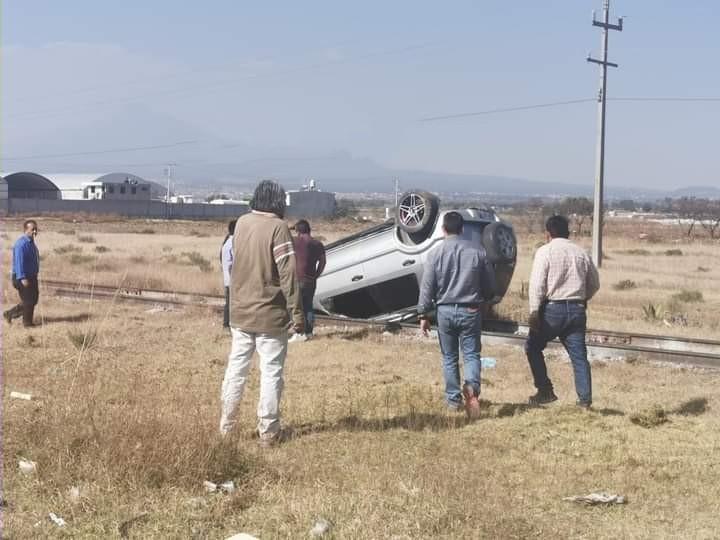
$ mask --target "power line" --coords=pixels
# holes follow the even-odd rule
[[[575,104],[591,102],[596,102],[598,98],[581,99],[535,104],[470,112],[457,113],[439,116],[427,117],[422,118],[418,121],[427,122],[452,119],[520,111],[547,108],[558,107]],[[606,97],[607,101],[632,102],[720,102],[720,97],[651,97]]]
[[[420,121],[425,122],[430,122],[434,121],[468,117],[495,114],[536,109],[556,107],[596,101],[592,98],[580,99],[554,102],[528,105],[504,108],[499,108],[480,111],[460,113],[445,115],[421,118]]]
[[[161,149],[170,148],[198,143],[198,141],[192,140],[190,141],[182,141],[169,144],[133,147],[116,149],[80,152],[57,154],[52,154],[28,156],[18,157],[2,158],[2,161],[13,161],[28,160],[80,156],[119,153],[135,151]]]
[[[640,102],[720,102],[720,97],[608,97],[607,101],[617,101]]]

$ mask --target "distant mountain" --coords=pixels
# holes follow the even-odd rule
[[[671,191],[667,196],[675,198],[678,197],[689,197],[708,198],[715,199],[720,198],[720,189],[716,187],[706,186],[692,186],[690,187],[682,188]]]
[[[277,178],[289,189],[296,189],[313,177],[322,190],[340,192],[391,193],[395,177],[399,178],[402,189],[419,188],[447,194],[483,194],[497,198],[592,196],[593,184],[591,177],[583,185],[478,174],[458,174],[413,170],[398,170],[385,167],[368,158],[357,158],[345,150],[316,154],[290,148],[255,148],[218,137],[176,117],[158,112],[136,103],[111,108],[104,117],[88,120],[80,114],[65,123],[61,131],[54,129],[31,130],[24,137],[17,133],[5,133],[4,150],[6,170],[51,171],[59,173],[79,173],[100,171],[133,173],[148,179],[162,181],[164,163],[177,163],[173,176],[183,188],[200,192],[228,189],[249,192],[261,178]],[[688,196],[720,198],[720,189],[708,186],[689,187],[670,191],[622,187],[608,184],[606,194],[608,198],[630,198],[639,200]],[[17,160],[13,156],[27,156],[28,160]]]

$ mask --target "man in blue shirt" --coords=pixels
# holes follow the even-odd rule
[[[418,309],[421,329],[426,336],[430,328],[428,314],[435,304],[439,340],[443,361],[446,399],[449,409],[460,410],[464,398],[466,411],[469,417],[477,418],[480,411],[479,401],[481,364],[481,307],[484,302],[493,298],[496,285],[494,271],[486,256],[483,246],[473,244],[461,237],[463,226],[463,216],[456,212],[447,212],[442,219],[445,238],[441,244],[429,253],[425,267],[420,291]],[[459,363],[459,351],[462,347],[464,362],[464,383],[461,394]]]
[[[24,234],[15,242],[13,250],[13,265],[12,282],[14,287],[18,290],[21,303],[4,312],[3,317],[10,324],[14,318],[23,317],[23,326],[32,328],[34,309],[39,297],[38,277],[39,269],[39,253],[34,240],[38,232],[37,222],[33,220],[27,220],[24,224]]]

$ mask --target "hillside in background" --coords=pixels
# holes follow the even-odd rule
[[[40,130],[31,138],[5,134],[2,169],[6,172],[22,170],[51,173],[72,173],[124,171],[164,183],[163,172],[166,163],[174,163],[174,177],[181,190],[205,193],[215,190],[247,192],[262,178],[277,178],[289,189],[296,189],[313,177],[322,190],[349,193],[393,192],[393,178],[399,178],[402,190],[415,187],[443,193],[475,193],[505,197],[592,196],[593,172],[571,184],[556,182],[551,179],[536,180],[479,174],[457,174],[406,169],[400,170],[388,168],[368,158],[356,157],[346,150],[314,154],[294,148],[255,147],[247,143],[223,139],[172,116],[157,112],[135,103],[114,108],[107,116],[89,121],[80,115],[64,126],[61,133],[52,129]],[[606,193],[609,198],[651,199],[688,196],[720,198],[720,189],[712,186],[687,187],[673,191],[624,187],[607,178]],[[239,133],[238,140],[248,140],[247,134]]]

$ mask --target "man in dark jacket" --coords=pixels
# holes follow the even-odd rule
[[[307,220],[301,219],[296,224],[294,228],[297,234],[293,241],[296,261],[296,271],[300,289],[305,320],[305,334],[294,334],[290,342],[306,341],[312,337],[314,320],[313,303],[317,279],[322,273],[326,265],[325,248],[319,240],[312,238],[310,225]]]
[[[24,224],[24,234],[15,242],[13,250],[13,264],[12,281],[13,285],[18,291],[20,298],[20,303],[2,314],[9,324],[15,318],[22,316],[24,327],[34,327],[33,320],[34,308],[38,302],[39,296],[38,278],[39,270],[39,253],[34,240],[38,232],[37,222],[33,220],[27,220]]]
[[[457,212],[447,212],[442,219],[445,238],[441,244],[429,253],[424,270],[419,298],[418,311],[423,334],[428,335],[430,325],[428,314],[435,305],[439,340],[442,357],[447,406],[452,410],[461,410],[464,396],[466,411],[469,417],[476,418],[481,410],[479,404],[481,364],[481,308],[483,303],[494,296],[495,286],[495,274],[482,246],[477,246],[462,238],[463,216]],[[464,360],[464,386],[460,386],[459,355],[461,347]]]

